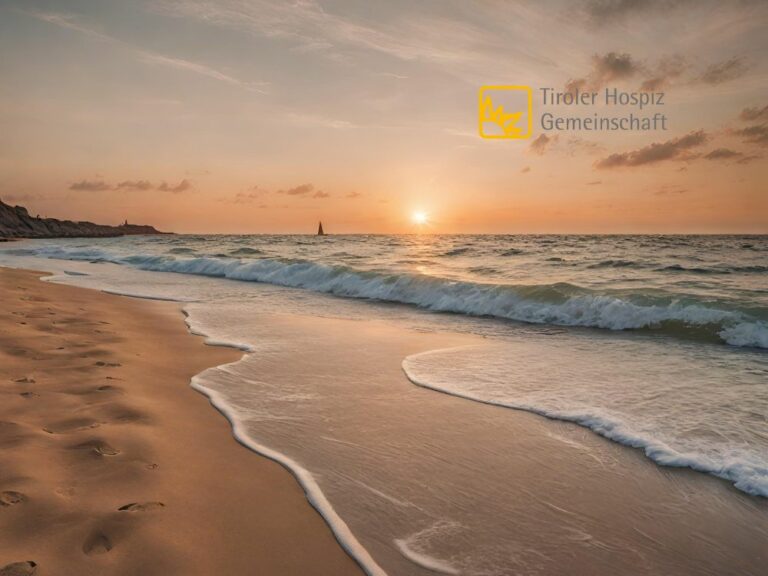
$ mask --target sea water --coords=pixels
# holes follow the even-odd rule
[[[195,380],[232,419],[241,440],[292,468],[343,542],[373,574],[504,573],[510,561],[501,547],[489,544],[510,526],[475,503],[503,488],[504,464],[502,440],[490,437],[474,449],[463,436],[462,466],[446,463],[456,441],[449,429],[427,428],[406,418],[441,391],[475,403],[478,416],[488,403],[576,423],[608,439],[640,449],[658,465],[688,468],[719,477],[746,493],[768,498],[768,236],[186,236],[180,235],[88,240],[42,240],[13,243],[0,247],[0,264],[53,271],[57,281],[146,297],[184,301],[191,329],[250,351],[241,362],[202,374]],[[329,345],[314,335],[264,331],[259,319],[273,311],[331,318],[367,318],[423,331],[447,331],[483,336],[483,343],[405,354],[401,364],[416,393],[369,377],[369,381],[290,378],[297,351]],[[490,456],[498,470],[470,489],[456,489],[465,464]],[[286,381],[267,381],[259,375],[283,362]],[[442,479],[429,478],[431,468],[447,467]],[[481,422],[474,422],[476,439],[486,437]],[[378,404],[371,414],[362,409],[373,396]],[[498,453],[482,455],[494,442]],[[372,513],[382,524],[371,525]],[[384,422],[398,422],[395,431]]]

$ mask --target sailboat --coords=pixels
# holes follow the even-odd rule
[[[326,235],[323,229],[323,226],[321,221],[320,220],[317,234],[318,236],[322,236]]]

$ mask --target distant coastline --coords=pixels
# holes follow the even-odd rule
[[[60,220],[55,218],[43,218],[31,216],[26,208],[21,206],[11,206],[0,201],[0,241],[21,238],[95,237],[116,237],[130,235],[146,235],[169,234],[173,233],[159,231],[150,225],[129,224],[126,220],[124,224],[117,226],[103,225],[85,221]]]

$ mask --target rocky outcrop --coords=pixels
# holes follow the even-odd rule
[[[11,206],[4,203],[0,200],[0,239],[15,238],[45,238],[68,237],[112,237],[128,235],[165,234],[148,225],[138,225],[125,223],[119,226],[101,225],[84,221],[77,222],[52,218],[42,218],[30,216],[26,208],[19,206]]]

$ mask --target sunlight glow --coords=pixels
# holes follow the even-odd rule
[[[415,211],[411,217],[414,224],[420,225],[425,225],[428,221],[428,216],[425,212],[421,211]]]

